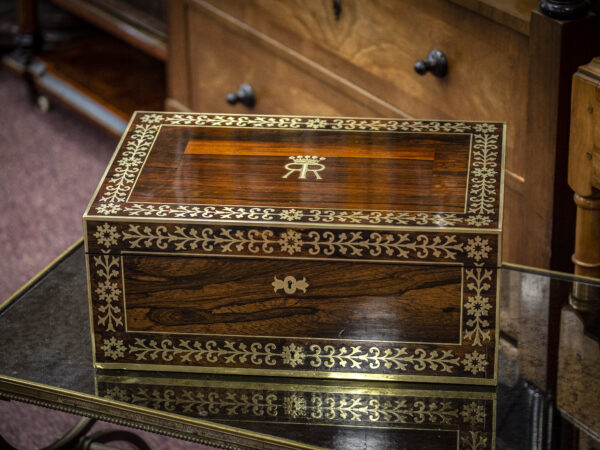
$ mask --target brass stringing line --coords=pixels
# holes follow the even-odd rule
[[[282,117],[256,117],[252,119],[243,116],[235,117],[173,114],[168,116],[160,114],[146,114],[141,116],[141,121],[145,124],[137,124],[115,171],[117,175],[106,188],[107,193],[99,200],[113,203],[101,205],[95,209],[102,214],[118,214],[122,206],[115,203],[124,201],[126,193],[132,189],[125,184],[133,184],[145,159],[158,130],[164,124],[154,125],[166,121],[171,125],[222,126],[235,125],[239,127],[248,126],[264,128],[299,129],[304,125],[307,129],[320,129],[330,125],[332,130],[354,130],[389,131],[432,132],[451,132],[460,133],[470,130],[481,134],[475,134],[476,148],[474,166],[479,166],[473,171],[475,176],[469,199],[478,205],[469,207],[469,212],[476,214],[466,218],[467,223],[472,226],[485,226],[492,222],[488,214],[493,214],[494,189],[497,163],[489,158],[498,154],[489,150],[496,148],[498,135],[489,135],[497,129],[495,125],[486,123],[477,123],[472,126],[464,123],[453,123],[389,120],[384,123],[380,120],[333,119],[329,121],[322,118],[311,119]],[[398,218],[401,220],[412,220],[435,224],[442,226],[452,225],[457,216],[451,215],[446,218],[437,214],[420,213],[419,217]],[[148,215],[155,213],[153,208],[135,204],[130,212],[127,207],[125,212]],[[172,211],[161,205],[159,213],[174,214],[178,217],[185,217],[185,208]],[[346,219],[345,215],[353,211],[341,211],[338,220]],[[256,217],[250,213],[249,220],[269,220]],[[363,212],[359,213],[360,220],[365,220]],[[210,214],[206,208],[201,214]],[[280,215],[288,214],[283,209]],[[196,209],[191,213],[200,214]],[[211,217],[219,212],[215,211]]]

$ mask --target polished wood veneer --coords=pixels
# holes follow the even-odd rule
[[[390,264],[369,264],[237,259],[134,257],[127,256],[123,262],[127,278],[124,283],[128,331],[144,331],[200,334],[323,338],[344,340],[407,341],[460,344],[460,313],[462,305],[462,269],[455,267],[401,266]],[[282,280],[294,274],[296,279],[307,279],[306,292],[299,291],[289,294],[281,288],[276,291],[273,286],[274,279]]]
[[[465,208],[467,177],[471,147],[471,135],[390,133],[373,134],[362,132],[286,130],[236,130],[234,141],[230,130],[219,128],[190,129],[178,127],[163,127],[154,142],[155,151],[150,154],[129,198],[129,202],[227,204],[234,205],[267,205],[303,208],[383,209],[417,211],[463,212]],[[290,158],[298,155],[324,157],[323,168],[318,174],[308,173],[306,179],[300,179],[297,174],[284,178]]]
[[[499,123],[418,121],[361,118],[261,116],[139,112],[133,118],[84,217],[96,367],[218,373],[494,384],[496,379],[498,272],[501,256],[504,125]]]

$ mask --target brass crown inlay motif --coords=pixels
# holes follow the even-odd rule
[[[307,174],[312,173],[317,181],[322,179],[319,173],[325,169],[325,165],[320,162],[326,159],[325,157],[311,156],[304,156],[300,155],[298,156],[292,156],[288,157],[294,162],[289,163],[284,166],[288,172],[281,178],[287,179],[292,173],[299,172],[298,179],[307,179]]]

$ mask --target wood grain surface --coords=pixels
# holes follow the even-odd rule
[[[118,38],[99,32],[74,40],[61,43],[50,50],[42,52],[38,56],[47,66],[47,71],[59,77],[69,84],[90,97],[122,118],[128,120],[132,113],[138,109],[163,110],[165,95],[165,68],[164,63],[153,58],[141,51],[122,42]]]
[[[600,277],[600,122],[598,118],[600,114],[600,57],[596,57],[588,64],[581,67],[573,77],[573,82],[568,177],[569,186],[575,193],[574,199],[577,206],[577,211],[575,235],[575,247],[572,259],[575,265],[575,273],[584,276]]]
[[[176,99],[181,101],[195,111],[283,114],[361,115],[392,117],[405,116],[401,109],[378,97],[374,96],[368,91],[343,79],[330,70],[305,58],[259,32],[245,27],[231,18],[193,7],[188,9],[186,28],[188,32],[184,41],[190,63],[178,68],[179,72],[187,70],[189,83],[188,98]],[[256,102],[254,107],[248,108],[240,104],[230,106],[224,99],[229,92],[235,92],[242,83],[250,83],[255,93]],[[179,80],[181,75],[174,75]]]
[[[460,342],[460,314],[462,298],[462,269],[457,267],[401,266],[396,265],[236,259],[135,256],[125,256],[124,261],[127,331],[139,331],[228,335],[292,337],[362,340],[411,341],[456,344]],[[275,278],[283,282],[289,276],[306,281],[309,287],[287,294],[282,287],[276,290],[273,285]]]
[[[268,130],[239,129],[234,132],[226,128],[199,128],[163,127],[129,198],[129,202],[180,203],[270,206],[302,208],[374,209],[463,213],[465,209],[467,180],[471,150],[471,135],[447,134],[372,133],[336,131]],[[317,174],[308,172],[303,180],[299,172],[288,174],[287,164],[294,164],[289,155],[317,156],[326,158]]]

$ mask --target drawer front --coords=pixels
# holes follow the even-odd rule
[[[268,0],[252,0],[241,2],[234,0],[202,0],[194,3],[200,5],[208,3],[250,26],[350,80],[415,117],[447,117],[477,120],[507,120],[515,118],[515,103],[520,102],[524,113],[527,66],[527,37],[445,0],[404,1],[366,0],[342,0],[342,11],[339,20],[335,19],[332,2],[295,0],[288,1]],[[444,79],[430,75],[420,76],[413,69],[416,60],[423,60],[434,47],[444,52],[449,62],[449,73]]]
[[[458,344],[460,340],[461,270],[454,267],[401,266],[388,264],[346,263],[208,258],[170,258],[140,256],[124,258],[127,327],[129,331],[272,337],[313,338]]]
[[[496,269],[440,265],[427,266],[371,263],[263,259],[126,255],[88,256],[97,367],[187,371],[351,378],[371,378],[463,382],[491,385],[495,379]]]
[[[191,7],[187,17],[188,23],[189,69],[191,108],[196,111],[211,112],[289,114],[387,116],[395,112],[393,108],[388,108],[344,84],[337,83],[340,78],[325,70],[315,70],[302,58],[286,50],[279,44],[200,7]],[[237,91],[242,83],[248,83],[254,91],[255,105],[250,108],[240,103],[232,106],[225,101],[228,93]]]

